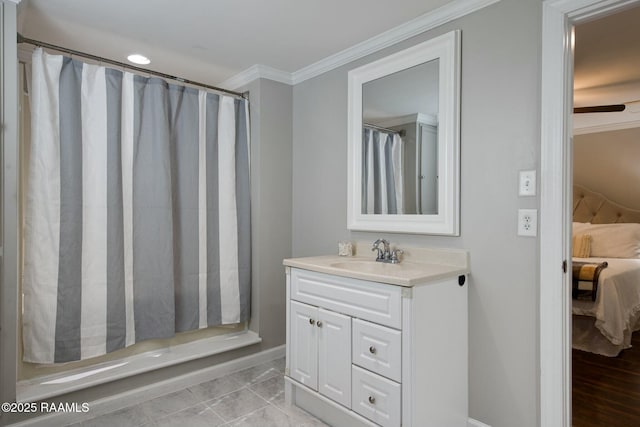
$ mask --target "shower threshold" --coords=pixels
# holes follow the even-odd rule
[[[221,335],[150,351],[86,367],[17,382],[16,395],[17,402],[34,402],[143,373],[248,346],[261,342],[261,338],[255,332],[247,330],[243,332]]]

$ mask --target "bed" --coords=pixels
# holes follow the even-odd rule
[[[623,350],[630,347],[632,333],[640,329],[640,212],[614,203],[602,195],[579,186],[574,186],[573,205],[573,215],[574,263],[590,263],[595,264],[606,262],[607,266],[600,271],[594,300],[590,298],[573,299],[573,348],[612,357],[616,356]],[[592,284],[580,281],[580,289],[588,289]],[[583,247],[586,241],[588,248]]]

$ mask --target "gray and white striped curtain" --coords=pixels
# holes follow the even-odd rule
[[[245,321],[249,316],[251,262],[248,109],[247,101],[168,83],[163,80],[84,63],[38,50],[33,53],[31,99],[32,137],[26,198],[25,231],[23,340],[25,361],[40,363],[67,362],[101,355],[147,339],[171,337],[177,332]]]
[[[404,201],[403,196],[403,142],[398,133],[387,132],[367,127],[363,127],[363,146],[362,168],[363,172],[362,187],[362,214],[402,214]]]

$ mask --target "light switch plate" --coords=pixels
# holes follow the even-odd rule
[[[529,170],[527,171],[520,171],[519,178],[519,196],[536,196],[536,170]]]

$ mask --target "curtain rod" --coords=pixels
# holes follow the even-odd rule
[[[363,127],[368,127],[377,130],[384,131],[390,133],[395,133],[401,136],[405,136],[406,132],[405,129],[397,130],[392,129],[378,126],[371,124],[367,123],[363,123]]]
[[[17,32],[17,44],[24,43],[46,48],[89,59],[99,62],[106,63],[119,67],[135,71],[145,74],[157,76],[165,79],[174,80],[186,84],[198,86],[215,91],[231,95],[235,97],[246,99],[248,92],[243,93],[237,92],[214,86],[163,73],[131,65],[79,51],[28,38],[23,36]]]

